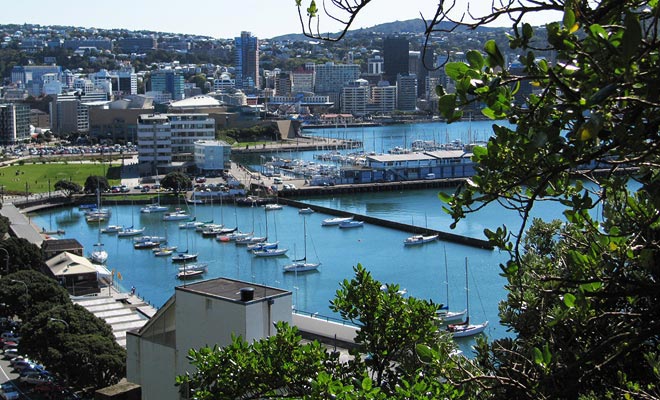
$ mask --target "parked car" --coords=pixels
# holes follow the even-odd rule
[[[21,374],[19,378],[20,381],[25,383],[34,385],[43,383],[52,382],[53,378],[49,374],[36,371],[30,371]]]
[[[13,383],[9,382],[5,382],[0,385],[1,392],[0,390],[0,396],[5,400],[15,400],[20,398],[20,393],[19,393],[17,388]]]
[[[25,370],[33,370],[35,369],[31,367],[38,365],[32,361],[28,359],[23,359],[25,360],[20,360],[16,362],[12,365],[15,370],[21,372]]]
[[[15,339],[19,337],[15,332],[11,331],[7,331],[0,334],[0,338],[5,339]]]
[[[13,341],[7,341],[3,346],[3,351],[4,351],[11,349],[17,349],[18,347],[18,343]]]
[[[18,356],[19,354],[18,349],[12,348],[14,349],[9,349],[4,351],[4,356],[6,359],[10,359]]]
[[[17,356],[13,358],[9,361],[10,366],[14,367],[14,366],[17,362],[24,361],[30,362],[29,358],[26,357],[28,356]]]
[[[51,394],[51,398],[55,398],[52,395],[64,393],[65,391],[67,389],[53,381],[47,381],[49,382],[44,382],[36,384],[34,388],[32,389],[34,393],[47,394]]]

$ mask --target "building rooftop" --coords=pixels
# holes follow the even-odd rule
[[[290,291],[243,281],[236,280],[225,278],[218,278],[175,287],[179,290],[216,298],[235,302],[256,301],[262,301],[266,299],[278,297],[285,295],[290,294]],[[251,292],[253,296],[253,300],[242,300],[242,296],[247,294],[243,292]]]
[[[213,107],[217,107],[222,105],[222,103],[216,99],[210,96],[204,95],[200,95],[188,98],[170,103],[170,108],[190,108]]]
[[[42,249],[46,252],[56,252],[75,249],[83,249],[83,245],[76,239],[72,238],[67,238],[63,239],[52,239],[44,240],[42,244]]]

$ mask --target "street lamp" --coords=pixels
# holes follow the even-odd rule
[[[67,332],[70,328],[69,323],[62,319],[50,317],[49,320],[50,321],[56,322],[60,322],[64,324],[66,326],[67,330]]]
[[[0,247],[0,250],[4,251],[6,256],[5,265],[5,274],[8,274],[9,272],[9,253],[7,249],[2,247]]]

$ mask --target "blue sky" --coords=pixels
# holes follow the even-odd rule
[[[217,38],[232,38],[240,35],[240,31],[251,31],[256,37],[266,38],[289,33],[302,33],[294,0],[242,0],[238,1],[218,0],[198,0],[187,2],[168,0],[114,0],[99,2],[76,0],[61,2],[50,0],[32,0],[28,2],[13,0],[3,0],[0,23],[29,23],[45,25],[66,25],[83,27],[141,29],[177,33],[201,34]],[[380,23],[419,18],[421,12],[430,18],[438,5],[438,0],[373,0],[355,20],[353,28],[369,27]],[[478,9],[480,5],[489,5],[491,1],[481,0],[472,0],[472,11]],[[324,32],[336,32],[338,26],[326,25],[322,27]],[[548,22],[545,20],[531,21],[534,25]],[[308,4],[310,0],[303,0],[303,4]],[[323,0],[317,0],[317,4],[321,4]],[[506,20],[501,25],[509,25]]]

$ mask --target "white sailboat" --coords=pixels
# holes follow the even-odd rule
[[[317,270],[321,263],[320,262],[312,263],[307,261],[307,243],[306,222],[306,218],[304,218],[304,249],[303,258],[294,260],[291,264],[285,265],[283,268],[285,272],[304,272],[308,271]]]
[[[98,234],[98,242],[94,244],[94,248],[91,252],[89,257],[92,262],[99,264],[104,264],[107,260],[108,254],[104,247],[103,243],[101,241],[101,232],[100,221],[99,219]],[[100,210],[100,190],[97,188],[96,192],[97,196],[97,201],[98,207]]]
[[[442,308],[438,311],[436,315],[440,320],[442,324],[456,323],[460,321],[463,321],[467,313],[467,309],[460,311],[449,311],[449,291],[448,270],[448,266],[446,248],[445,249],[444,255],[445,261],[445,281],[446,301]]]
[[[461,323],[453,324],[448,325],[447,330],[455,338],[467,337],[476,335],[481,333],[485,330],[488,325],[488,320],[480,324],[470,324],[469,303],[469,286],[467,256],[465,260],[466,284],[466,299],[467,316],[465,322]]]

